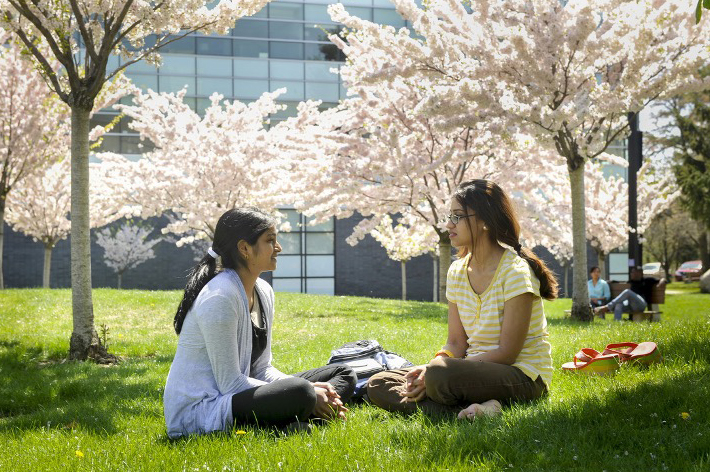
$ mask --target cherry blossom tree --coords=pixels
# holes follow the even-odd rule
[[[49,86],[71,109],[72,215],[72,301],[74,326],[70,344],[70,359],[102,358],[103,352],[94,327],[91,288],[89,223],[89,120],[96,98],[106,83],[131,64],[145,58],[156,63],[160,60],[156,53],[160,47],[191,32],[226,33],[238,18],[250,15],[260,10],[269,0],[222,0],[217,3],[205,0],[167,0],[159,2],[147,2],[132,0],[120,0],[113,2],[82,0],[59,0],[51,2],[40,2],[24,0],[0,0],[0,19],[18,38],[37,62]],[[109,58],[114,54],[122,56],[122,64],[112,71],[108,69]],[[49,53],[37,46],[39,39],[47,43]],[[53,68],[51,64],[55,59],[62,65],[61,73]]]
[[[19,231],[42,243],[44,248],[43,288],[50,288],[51,257],[52,251],[57,243],[68,236],[70,232],[70,221],[68,217],[70,209],[71,197],[71,186],[68,160],[63,160],[49,167],[43,172],[34,174],[24,179],[13,192],[8,209],[7,220],[14,230]]]
[[[116,228],[104,228],[96,233],[98,243],[104,250],[104,261],[106,265],[117,273],[117,288],[121,290],[123,274],[128,270],[137,266],[146,261],[155,257],[153,247],[160,242],[162,238],[147,239],[154,228],[144,225],[140,226],[125,223]]]
[[[413,0],[393,0],[399,13],[412,24],[418,35],[411,35],[408,30],[379,26],[347,14],[342,4],[329,7],[332,18],[347,27],[345,51],[355,72],[361,80],[387,88],[405,76],[420,84],[425,77],[434,83],[416,110],[432,118],[438,128],[450,129],[464,123],[479,123],[482,117],[496,116],[527,129],[541,141],[554,146],[567,163],[571,189],[574,260],[586,261],[584,163],[592,159],[614,160],[606,150],[612,142],[624,138],[628,130],[627,113],[638,111],[653,99],[682,91],[707,87],[709,82],[699,76],[698,69],[708,58],[708,29],[693,26],[689,5],[681,0],[627,2],[619,0],[574,0],[567,2],[547,0],[478,1],[469,8],[457,0],[431,0],[425,9],[417,7]],[[584,264],[575,264],[572,317],[591,321]]]
[[[409,225],[410,221],[414,225],[421,222],[415,217],[402,216],[394,227],[392,217],[385,215],[378,226],[369,234],[384,247],[389,258],[401,262],[402,296],[402,300],[406,300],[407,288],[406,277],[406,263],[413,258],[428,253],[434,253],[438,248],[438,236],[429,225],[422,225],[421,229]],[[358,242],[349,237],[348,242],[353,245]]]
[[[68,157],[42,170],[29,175],[16,186],[8,203],[7,221],[14,230],[24,233],[44,245],[43,287],[50,288],[51,260],[52,251],[58,242],[70,235],[71,225],[70,219],[71,195],[70,162]],[[111,222],[121,214],[115,199],[104,195],[112,190],[104,182],[105,165],[91,164],[90,168],[92,184],[91,195],[94,202],[91,208],[91,228],[100,227]]]
[[[69,129],[67,120],[69,109],[52,94],[30,60],[23,55],[21,48],[6,30],[0,29],[0,237],[0,261],[2,261],[5,217],[8,199],[16,185],[21,184],[22,180],[38,172],[63,156],[68,148]],[[0,263],[0,289],[4,288],[3,271]]]
[[[545,175],[543,166],[548,160],[538,157],[545,154],[544,150],[533,149],[535,144],[515,134],[505,138],[493,133],[497,125],[496,121],[487,121],[440,131],[429,118],[416,112],[417,104],[423,100],[430,84],[424,80],[414,84],[405,79],[394,79],[385,88],[360,81],[348,63],[340,70],[351,97],[336,107],[318,114],[313,112],[314,105],[302,106],[297,117],[279,124],[274,131],[273,138],[283,132],[289,139],[279,139],[284,154],[291,156],[294,162],[291,171],[296,208],[319,221],[332,217],[345,218],[357,212],[365,218],[354,228],[354,240],[360,239],[379,226],[387,215],[408,215],[419,220],[412,227],[428,226],[438,237],[439,269],[439,299],[444,299],[447,272],[451,261],[451,244],[445,226],[451,196],[461,182],[476,178],[493,179],[510,192],[532,186],[538,175]],[[358,53],[346,48],[347,55]]]
[[[239,206],[256,206],[267,211],[273,211],[288,198],[281,190],[284,176],[276,155],[271,151],[266,124],[269,116],[284,107],[275,102],[282,90],[266,94],[248,105],[238,101],[222,103],[222,95],[214,94],[211,98],[212,102],[202,117],[183,102],[185,90],[175,94],[136,91],[133,105],[116,105],[124,114],[132,119],[130,126],[139,133],[143,140],[150,140],[155,146],[154,150],[144,154],[141,160],[133,162],[119,155],[102,152],[96,156],[108,164],[107,181],[109,186],[123,192],[114,199],[128,203],[122,211],[124,215],[146,218],[169,212],[173,216],[163,232],[179,235],[177,246],[191,243],[198,239],[211,239],[214,235],[214,226],[224,210]]]

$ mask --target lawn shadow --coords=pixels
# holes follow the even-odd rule
[[[693,373],[657,381],[647,382],[617,390],[600,398],[596,396],[581,397],[572,404],[554,403],[551,399],[515,406],[504,415],[494,418],[480,418],[468,423],[451,418],[427,417],[421,421],[432,424],[419,434],[412,428],[391,433],[390,439],[396,448],[405,448],[415,443],[424,469],[443,469],[456,464],[468,464],[473,468],[539,470],[698,470],[710,460],[710,439],[706,426],[708,420],[704,399],[708,397],[708,384]],[[593,388],[584,377],[580,377],[580,388]],[[704,368],[699,377],[707,379],[710,368]],[[683,418],[682,412],[690,412],[687,420]]]
[[[162,404],[162,389],[150,379],[150,368],[137,362],[125,362],[116,366],[106,367],[87,362],[40,363],[36,359],[41,358],[41,348],[24,346],[19,343],[8,343],[14,346],[8,349],[5,343],[0,349],[0,431],[15,430],[29,430],[48,425],[68,429],[80,428],[96,432],[111,434],[117,432],[116,419],[120,417],[162,415],[162,411],[154,411],[144,405]]]

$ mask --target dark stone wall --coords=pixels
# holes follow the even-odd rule
[[[369,235],[353,247],[344,241],[351,233],[353,228],[362,218],[358,216],[335,221],[335,294],[365,296],[397,299],[401,297],[401,266],[399,262],[389,259],[383,247]],[[187,273],[196,262],[193,250],[187,246],[179,248],[170,242],[162,242],[154,247],[156,257],[126,272],[123,277],[123,288],[130,288],[153,290],[184,289]],[[3,264],[6,288],[41,287],[44,255],[43,245],[20,233],[15,232],[6,225]],[[407,276],[407,299],[429,301],[433,299],[433,260],[431,256],[425,255],[413,259],[406,264]],[[53,288],[70,287],[70,238],[59,242],[53,251],[50,283]],[[92,236],[92,282],[94,287],[116,287],[117,275],[103,263],[103,251]],[[560,286],[560,296],[565,297],[572,293],[572,272],[570,267],[568,288],[563,287],[564,275],[563,268],[544,247],[537,247],[534,251],[556,275]],[[167,224],[167,219],[156,218],[148,221],[156,228],[152,237],[160,235],[159,229]],[[597,264],[596,254],[589,246],[587,268]],[[263,278],[270,282],[272,273],[264,273]]]
[[[344,240],[351,234],[354,227],[363,218],[357,215],[343,220],[335,220],[335,295],[353,295],[386,298],[401,298],[401,263],[388,258],[385,250],[375,239],[368,235],[355,246],[351,246]],[[425,255],[413,259],[406,263],[407,283],[407,299],[431,301],[433,297],[433,260],[431,256]]]
[[[193,251],[187,245],[179,248],[173,243],[163,241],[153,247],[156,257],[126,271],[123,275],[122,286],[128,289],[146,289],[150,290],[183,289],[186,282],[186,276],[190,268],[195,264]],[[5,235],[3,265],[5,284],[7,288],[41,287],[44,261],[44,245],[20,233],[16,232],[5,225]],[[70,238],[60,241],[53,250],[50,280],[50,287],[55,288],[71,287],[70,258]],[[91,255],[92,259],[92,287],[117,287],[117,274],[103,263],[103,250],[96,242],[95,231],[92,230]],[[155,228],[150,238],[160,235],[160,228],[166,225],[166,220],[153,219],[149,221]]]

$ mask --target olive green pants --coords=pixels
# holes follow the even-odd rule
[[[420,410],[428,414],[445,414],[456,413],[473,403],[480,403],[494,399],[506,404],[516,401],[528,401],[536,399],[546,394],[547,388],[541,377],[533,381],[517,367],[489,362],[482,362],[442,357],[438,357],[428,365],[425,375],[426,398],[418,403],[409,402],[403,403],[400,394],[406,387],[405,375],[413,368],[385,371],[374,375],[368,382],[367,393],[371,402],[380,407],[389,411],[411,413]]]

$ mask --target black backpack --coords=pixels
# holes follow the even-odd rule
[[[327,364],[343,364],[352,368],[356,374],[358,379],[353,400],[365,399],[367,381],[374,374],[387,370],[398,369],[408,367],[413,365],[411,362],[392,352],[384,350],[380,344],[375,340],[362,340],[358,341],[346,343],[339,348],[331,351],[331,356]]]

